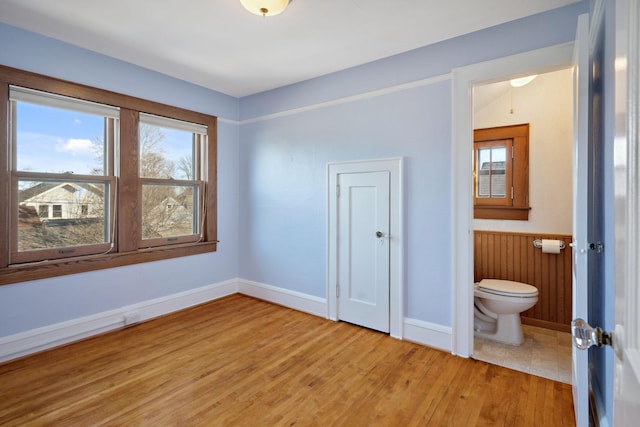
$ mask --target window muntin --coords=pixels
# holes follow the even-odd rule
[[[111,152],[115,143],[118,110],[112,107],[11,85],[9,93],[12,155],[11,160],[11,218],[16,218],[12,224],[10,263],[18,263],[63,258],[71,256],[108,252],[113,245],[113,189],[115,177],[109,174],[113,169]],[[83,215],[83,205],[91,206],[89,215]]]

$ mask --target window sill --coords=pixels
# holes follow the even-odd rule
[[[146,249],[129,252],[86,256],[49,261],[14,265],[4,268],[0,268],[0,285],[10,284],[60,276],[142,263],[211,252],[215,252],[217,248],[217,242],[203,242]]]
[[[516,207],[494,206],[476,206],[474,208],[474,218],[479,219],[513,220],[528,220],[528,216],[531,209],[530,207]]]

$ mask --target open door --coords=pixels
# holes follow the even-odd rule
[[[572,280],[573,302],[572,313],[574,318],[588,319],[588,245],[588,234],[589,190],[589,163],[588,159],[589,147],[589,70],[589,14],[579,16],[574,51],[574,165],[573,188],[574,193],[573,214],[573,276]],[[586,426],[589,422],[589,413],[588,352],[581,350],[574,346],[572,350],[572,376],[574,408],[577,426]]]
[[[617,0],[616,5],[616,70],[615,81],[616,128],[615,149],[616,239],[616,269],[615,330],[613,341],[615,351],[614,368],[614,425],[637,425],[640,417],[640,244],[640,96],[638,92],[640,87],[640,8],[636,0]]]

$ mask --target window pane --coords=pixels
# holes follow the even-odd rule
[[[193,172],[197,170],[194,165],[194,133],[140,122],[140,177],[148,178],[194,180],[199,178]]]
[[[477,177],[476,197],[481,198],[499,197],[504,198],[506,195],[506,147],[493,147],[491,148],[483,148],[479,149],[477,154],[478,164],[476,165]]]
[[[104,175],[105,167],[105,117],[86,113],[47,106],[33,104],[21,101],[15,101],[16,141],[16,169],[20,171],[31,171],[51,173],[97,174]]]
[[[491,149],[491,197],[506,197],[506,184],[505,180],[506,164],[506,147],[495,147]]]
[[[476,197],[489,197],[490,193],[491,160],[491,149],[489,148],[478,149],[478,156],[477,154],[478,163],[476,168],[477,172],[477,182]]]
[[[18,251],[24,251],[104,243],[108,241],[107,201],[108,197],[108,184],[92,182],[76,182],[19,180],[18,232]]]
[[[198,230],[197,219],[197,197],[198,187],[194,185],[175,185],[153,184],[143,184],[142,189],[142,239],[166,238],[197,234]]]

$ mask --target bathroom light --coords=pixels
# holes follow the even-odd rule
[[[524,86],[534,80],[537,76],[538,75],[533,75],[525,77],[519,78],[518,78],[510,80],[510,85],[513,87],[520,87]]]
[[[291,0],[240,0],[240,2],[245,9],[252,13],[256,15],[267,16],[271,16],[279,14],[284,11],[289,4]]]

